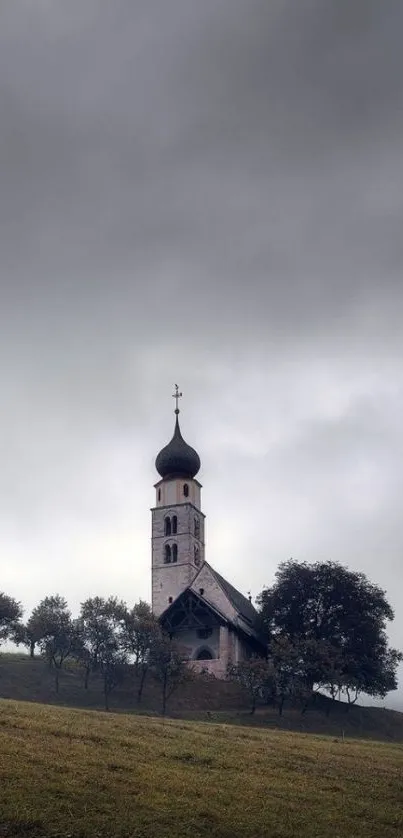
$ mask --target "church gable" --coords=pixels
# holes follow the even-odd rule
[[[220,677],[225,677],[228,658],[225,654],[226,649],[222,639],[227,637],[228,630],[226,617],[195,593],[189,588],[182,592],[179,596],[160,617],[161,624],[165,630],[175,637],[180,649],[189,660],[196,661],[209,661]]]
[[[160,617],[160,621],[164,628],[171,633],[195,628],[204,629],[226,624],[226,616],[211,604],[207,602],[190,588],[182,592],[179,596]]]
[[[236,610],[217,579],[215,573],[208,563],[205,562],[191,584],[190,589],[220,611],[231,623],[235,623],[237,615]]]

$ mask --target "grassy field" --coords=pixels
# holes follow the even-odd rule
[[[195,721],[208,721],[264,727],[341,737],[344,730],[346,737],[403,742],[403,714],[395,711],[357,705],[347,710],[346,705],[338,702],[331,704],[330,716],[326,712],[329,708],[329,701],[322,696],[318,696],[313,706],[303,716],[298,708],[285,707],[284,715],[280,718],[276,708],[264,706],[258,708],[256,716],[250,716],[248,698],[236,684],[210,679],[201,678],[180,688],[172,697],[168,706],[168,714],[173,717]],[[20,701],[26,701],[87,709],[103,709],[102,683],[95,676],[90,679],[89,690],[84,689],[82,676],[75,667],[63,670],[60,676],[60,693],[55,692],[54,675],[40,658],[31,659],[25,655],[5,655],[0,655],[0,697]],[[132,712],[158,715],[161,711],[161,689],[150,677],[146,682],[143,699],[140,705],[136,699],[136,685],[134,680],[113,692],[110,698],[111,709],[117,712]]]
[[[403,746],[241,727],[171,720],[52,707],[4,700],[0,702],[0,835],[36,838],[130,838],[178,838],[206,836],[213,838],[290,838],[294,836],[341,838],[389,838],[403,835]]]

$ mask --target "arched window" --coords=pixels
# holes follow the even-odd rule
[[[200,521],[195,515],[194,520],[194,536],[199,539],[200,537]]]
[[[211,660],[213,659],[213,655],[210,649],[206,648],[201,648],[203,649],[198,650],[195,660]]]
[[[165,545],[165,549],[164,562],[166,563],[170,563],[171,561],[171,546],[168,544]]]
[[[183,487],[183,495],[186,497],[188,497],[189,493],[189,487],[187,483],[185,483]]]
[[[172,562],[177,562],[178,554],[178,547],[176,543],[175,542],[172,546]]]
[[[164,522],[164,532],[165,536],[167,536],[171,535],[171,520],[169,517],[165,517]]]
[[[200,556],[199,547],[196,545],[194,545],[194,564],[198,567],[200,563]]]
[[[177,517],[175,514],[172,518],[172,534],[177,534]]]
[[[159,487],[157,495],[158,499],[159,502],[161,499],[161,490]]]

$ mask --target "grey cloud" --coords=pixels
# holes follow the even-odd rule
[[[202,455],[210,537],[209,555],[240,587],[260,589],[291,549],[302,558],[330,556],[361,567],[392,591],[396,606],[402,540],[399,525],[401,429],[402,266],[402,6],[398,2],[307,0],[303,3],[280,0],[185,0],[37,2],[4,3],[0,13],[0,408],[2,413],[0,511],[5,582],[29,604],[47,588],[63,587],[78,603],[83,585],[89,591],[100,552],[99,586],[148,595],[148,514],[155,453],[171,433],[168,388],[178,377],[185,393],[184,428]],[[400,616],[393,636],[403,635]]]

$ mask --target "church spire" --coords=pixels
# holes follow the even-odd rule
[[[174,434],[169,444],[160,451],[156,459],[156,468],[162,478],[172,478],[181,477],[192,479],[196,475],[200,468],[200,459],[196,451],[186,443],[181,434],[178,416],[180,411],[178,406],[179,400],[182,396],[178,386],[179,385],[175,385],[175,392],[173,395],[176,405],[174,413],[176,417]]]
[[[178,415],[180,411],[178,404],[180,398],[182,398],[183,393],[179,391],[179,387],[178,384],[175,384],[175,392],[172,396],[176,401],[175,413],[178,417]]]

